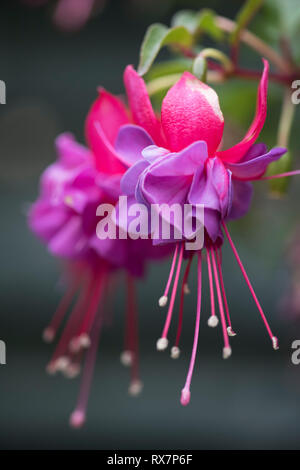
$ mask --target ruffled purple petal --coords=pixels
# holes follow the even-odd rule
[[[75,257],[80,255],[82,251],[86,246],[87,240],[82,231],[82,222],[80,216],[74,216],[69,219],[67,223],[63,225],[60,229],[51,239],[48,245],[48,249],[52,254],[66,258]]]
[[[121,191],[124,195],[128,195],[128,196],[136,194],[135,193],[136,187],[138,183],[139,178],[143,171],[149,166],[148,162],[144,160],[139,160],[141,161],[138,161],[130,168],[127,171],[123,176],[121,180]]]
[[[85,147],[77,142],[73,135],[70,133],[63,133],[56,138],[55,143],[56,149],[59,159],[59,163],[63,166],[70,169],[78,167],[79,165],[88,163],[92,161],[92,156],[90,151]]]
[[[220,203],[217,191],[214,183],[211,177],[212,169],[213,162],[208,161],[207,170],[205,173],[201,167],[196,171],[191,184],[187,199],[189,204],[195,205],[199,204],[203,204],[205,208],[210,209],[217,211],[221,211]]]
[[[147,132],[142,128],[138,126],[129,124],[130,125],[125,125],[120,128],[115,144],[115,149],[118,155],[120,155],[122,161],[127,163],[130,167],[142,158],[142,150],[154,144],[153,140],[151,138]]]
[[[203,141],[198,141],[178,153],[170,153],[159,159],[152,164],[150,170],[152,175],[157,177],[182,176],[192,176],[199,168],[203,168],[208,157],[207,150],[207,144]]]
[[[162,147],[158,147],[155,145],[149,145],[151,146],[145,148],[142,152],[142,156],[150,163],[151,163],[156,160],[156,159],[164,156],[169,153],[170,153],[169,150],[166,149]]]

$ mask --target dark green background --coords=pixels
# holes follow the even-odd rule
[[[221,329],[208,329],[209,302],[206,278],[199,351],[192,386],[191,404],[184,409],[179,403],[180,391],[184,383],[191,350],[196,299],[195,269],[192,274],[192,293],[186,304],[182,356],[179,361],[171,361],[167,353],[159,354],[155,349],[155,343],[160,334],[165,313],[156,306],[167,277],[169,263],[151,267],[148,278],[139,287],[139,298],[142,377],[145,385],[143,394],[135,400],[127,395],[128,375],[119,362],[122,340],[124,293],[118,290],[114,323],[102,337],[88,412],[88,422],[81,431],[69,429],[68,418],[76,400],[79,382],[46,376],[45,368],[53,347],[42,344],[41,331],[49,320],[60,297],[60,290],[57,284],[59,269],[55,261],[29,232],[26,223],[26,207],[36,198],[39,174],[55,157],[52,141],[59,132],[70,130],[82,141],[84,118],[100,84],[115,93],[122,92],[122,71],[127,63],[137,64],[139,46],[147,25],[154,21],[168,22],[177,4],[166,0],[130,6],[130,2],[111,0],[102,14],[91,20],[84,30],[72,35],[59,32],[52,26],[49,8],[32,9],[21,6],[17,1],[1,2],[0,27],[0,78],[7,84],[7,104],[0,107],[0,211],[1,217],[0,254],[0,337],[7,344],[7,366],[0,366],[0,449],[39,448],[147,449],[300,448],[300,367],[291,365],[291,342],[300,337],[300,325],[289,316],[289,312],[279,312],[278,306],[287,282],[284,254],[285,243],[299,217],[299,179],[292,182],[288,198],[279,201],[268,199],[266,183],[257,183],[253,211],[243,220],[231,225],[231,230],[274,330],[280,339],[280,351],[274,352],[254,304],[227,244],[224,250],[225,276],[234,326],[239,335],[232,339],[233,357],[223,362]],[[225,116],[239,138],[253,115],[256,84],[235,82],[219,90]],[[270,100],[273,105],[265,131],[266,140],[274,145],[280,100],[280,88],[271,86]],[[233,17],[240,1],[178,1],[177,6],[215,7],[218,12]],[[243,49],[243,61],[249,66],[260,66],[259,59]],[[239,92],[239,99],[235,98],[233,91]],[[295,146],[298,139],[295,125]]]

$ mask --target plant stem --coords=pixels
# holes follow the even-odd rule
[[[291,97],[291,93],[289,89],[286,89],[284,95],[281,114],[279,123],[278,134],[277,144],[282,147],[287,147],[288,145],[294,116],[295,112],[295,106],[292,102]]]
[[[245,29],[240,34],[240,40],[258,52],[262,56],[266,58],[276,66],[282,73],[287,74],[292,72],[289,62],[285,60],[282,56],[266,43],[254,34],[249,31]],[[216,20],[219,27],[224,31],[230,33],[235,30],[236,26],[235,22],[229,19],[224,17],[218,16]]]

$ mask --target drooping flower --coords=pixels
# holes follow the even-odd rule
[[[153,204],[179,204],[182,208],[186,203],[195,206],[199,204],[204,205],[204,247],[197,253],[198,263],[198,294],[194,340],[190,365],[185,385],[181,395],[181,404],[188,405],[190,398],[190,387],[197,349],[200,319],[201,301],[201,285],[203,252],[206,251],[211,303],[211,315],[208,321],[208,326],[215,327],[219,322],[216,315],[214,285],[216,290],[224,339],[223,358],[227,358],[232,354],[228,336],[234,336],[225,289],[222,270],[222,255],[223,233],[225,233],[271,339],[274,349],[278,349],[278,341],[271,330],[226,226],[227,220],[240,218],[249,211],[253,189],[250,181],[261,179],[270,163],[278,159],[287,151],[279,147],[268,151],[265,145],[255,143],[263,127],[267,112],[268,62],[264,60],[264,68],[258,90],[256,113],[253,121],[243,140],[228,150],[219,150],[223,133],[224,121],[217,94],[214,90],[188,72],[184,73],[181,78],[168,92],[163,101],[161,111],[161,120],[157,119],[153,112],[144,82],[129,65],[125,72],[125,84],[131,108],[139,125],[126,125],[121,127],[115,145],[116,153],[132,165],[123,177],[121,183],[122,192],[133,202],[142,202],[149,207]],[[185,252],[184,243],[173,240],[176,245],[170,273],[164,294],[158,302],[162,307],[167,304],[169,291],[173,277],[174,281],[167,317],[161,338],[157,341],[157,348],[162,351],[168,347],[168,333],[172,317],[177,289],[184,256],[188,259],[181,290],[179,324],[175,344],[171,351],[171,357],[176,358],[180,355],[179,344],[183,315],[183,300],[192,259],[195,252]],[[123,217],[120,213],[119,224],[123,227]],[[152,124],[150,128],[148,115],[152,115]]]
[[[120,269],[126,271],[128,300],[126,318],[125,349],[121,356],[122,363],[130,365],[132,370],[129,391],[132,395],[138,394],[142,386],[139,375],[137,324],[137,315],[135,295],[135,280],[143,276],[146,262],[152,259],[158,259],[168,254],[168,248],[156,249],[149,240],[115,239],[99,239],[96,234],[96,229],[99,218],[96,214],[97,207],[102,203],[115,205],[120,193],[120,180],[127,167],[117,159],[112,146],[121,124],[128,122],[128,113],[121,101],[103,90],[101,90],[99,97],[93,105],[87,117],[86,132],[92,151],[77,143],[71,134],[62,134],[56,141],[58,160],[46,169],[41,178],[39,199],[32,205],[29,215],[29,225],[32,230],[47,246],[50,253],[63,260],[66,291],[49,326],[44,330],[44,337],[47,342],[53,341],[70,308],[71,312],[47,369],[51,374],[59,370],[69,377],[73,377],[79,373],[81,364],[87,348],[86,357],[78,403],[71,417],[71,426],[80,427],[85,420],[86,410],[100,332],[108,317],[110,295],[115,287],[116,276]]]

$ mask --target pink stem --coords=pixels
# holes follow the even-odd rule
[[[167,283],[164,293],[164,296],[168,296],[169,289],[171,284],[174,272],[177,256],[178,252],[178,248],[179,244],[176,244],[176,247],[174,253],[171,267],[168,280]]]
[[[188,261],[184,275],[181,288],[180,306],[179,315],[178,325],[176,337],[175,346],[178,347],[180,339],[182,328],[183,317],[184,297],[185,297],[184,288],[188,280],[190,269],[193,257],[191,256]]]
[[[210,257],[209,250],[207,250],[207,262],[208,268],[209,284],[210,290],[211,308],[211,315],[214,316],[216,315],[215,310],[215,300],[214,296],[213,279],[211,263]]]
[[[91,298],[89,306],[87,310],[84,315],[83,320],[79,329],[76,335],[77,339],[83,334],[89,334],[93,324],[97,311],[99,307],[99,303],[103,292],[105,275],[102,272],[100,276],[98,273],[98,279],[95,280],[93,284],[94,284],[93,290],[91,294]]]
[[[191,383],[195,362],[198,344],[199,332],[200,324],[201,302],[202,277],[202,256],[201,251],[198,254],[198,264],[197,268],[198,274],[198,285],[197,306],[196,317],[193,346],[188,373],[184,387],[181,393],[181,403],[184,407],[189,403],[190,399],[190,389]]]
[[[224,347],[226,348],[230,348],[229,340],[228,335],[226,324],[225,314],[224,311],[222,298],[219,280],[217,268],[213,249],[211,249],[210,252],[212,260],[213,269],[216,287],[217,293],[218,301],[220,312],[222,326],[224,341]]]
[[[183,256],[184,246],[182,243],[180,250],[179,258],[176,273],[173,287],[172,291],[170,304],[169,307],[165,324],[162,335],[162,338],[167,338],[168,332],[170,326],[176,295],[178,284],[180,273],[182,262]]]
[[[227,237],[233,251],[235,257],[242,272],[244,278],[252,295],[255,302],[259,311],[266,328],[269,335],[272,341],[274,337],[270,327],[265,316],[261,306],[258,300],[251,283],[248,277],[244,267],[236,249],[236,248],[232,240],[226,225],[224,222],[222,224]]]
[[[230,315],[227,299],[224,282],[222,270],[221,259],[221,257],[217,249],[216,251],[216,256],[219,274],[222,293],[225,308],[228,324],[229,325],[231,329],[232,327]]]
[[[63,331],[60,339],[57,346],[51,359],[50,364],[54,364],[57,359],[67,353],[70,341],[74,334],[77,326],[82,316],[87,301],[88,301],[91,290],[91,280],[88,280],[82,288],[78,299],[70,315],[67,323]]]
[[[77,405],[74,411],[71,416],[70,421],[71,426],[75,427],[79,427],[83,424],[85,420],[86,412],[91,385],[97,353],[99,341],[100,333],[103,321],[103,313],[101,310],[98,313],[93,332],[93,335],[91,343],[91,347],[88,349],[82,378],[78,400]]]
[[[45,340],[52,341],[56,335],[57,331],[63,320],[66,314],[68,308],[72,300],[76,293],[80,279],[76,279],[69,287],[65,293],[58,306],[55,312],[49,325],[45,328],[44,333]]]

